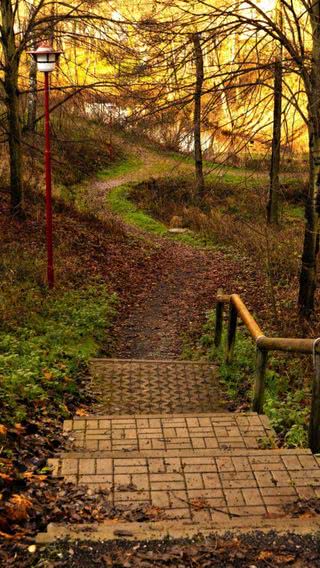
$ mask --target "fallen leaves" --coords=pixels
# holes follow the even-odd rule
[[[311,498],[309,499],[298,499],[292,503],[285,505],[285,512],[293,517],[306,518],[306,519],[314,517],[320,514],[320,498]]]
[[[9,521],[13,521],[17,522],[26,521],[29,517],[29,511],[32,507],[32,503],[30,499],[23,495],[15,494],[10,497],[8,502],[6,503],[5,508]]]
[[[5,484],[9,485],[13,480],[13,478],[9,475],[5,473],[1,473],[0,471],[0,479],[2,482],[1,484],[0,482],[0,486]]]
[[[54,376],[52,372],[48,371],[44,371],[43,375],[45,379],[49,381],[54,379]]]
[[[205,498],[201,497],[197,497],[199,498],[194,498],[190,500],[190,504],[193,509],[198,510],[202,510],[208,507],[209,506],[208,502]]]
[[[0,424],[0,437],[5,437],[7,433],[7,428],[2,424]]]
[[[78,408],[75,412],[76,416],[83,417],[83,416],[87,416],[88,414],[87,410],[86,410],[83,408]]]
[[[257,560],[264,561],[272,562],[272,564],[274,564],[278,566],[284,566],[288,564],[290,564],[295,561],[295,556],[291,554],[277,554],[272,551],[263,550],[257,555]]]

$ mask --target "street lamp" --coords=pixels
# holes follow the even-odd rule
[[[54,284],[53,249],[52,207],[52,187],[51,164],[50,128],[49,97],[49,75],[54,69],[61,53],[60,51],[55,51],[50,45],[42,44],[35,50],[29,52],[36,62],[38,71],[43,72],[45,81],[44,97],[45,103],[45,166],[46,188],[46,230],[47,252],[47,279],[49,288],[53,288]]]

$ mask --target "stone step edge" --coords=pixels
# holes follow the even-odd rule
[[[36,537],[36,544],[48,544],[66,538],[73,540],[102,541],[122,540],[133,541],[141,541],[162,540],[168,537],[172,539],[192,538],[198,535],[207,536],[214,534],[222,535],[234,531],[238,533],[267,532],[274,531],[280,534],[294,533],[299,534],[309,534],[318,533],[320,529],[320,516],[312,517],[306,519],[289,517],[269,518],[258,516],[253,516],[208,523],[198,523],[181,519],[167,521],[143,522],[124,522],[112,520],[108,520],[98,524],[69,525],[65,524],[50,523],[47,528],[47,532],[39,533]]]
[[[93,358],[90,360],[90,364],[101,363],[129,363],[136,363],[163,364],[169,364],[174,365],[178,364],[183,365],[192,365],[197,366],[201,365],[215,369],[218,368],[218,365],[212,362],[201,360],[197,361],[191,360],[185,360],[163,359],[134,359],[112,358]]]
[[[178,457],[182,458],[199,457],[239,457],[256,456],[293,455],[313,455],[310,449],[289,449],[285,448],[265,449],[250,449],[242,448],[238,449],[234,448],[226,449],[214,449],[186,450],[159,450],[129,451],[108,451],[80,449],[78,451],[74,450],[59,453],[53,458],[49,458],[48,463],[59,460],[73,458],[80,459],[113,457],[129,459],[144,458]],[[320,457],[318,454],[314,457]]]
[[[224,417],[227,419],[234,416],[238,417],[248,417],[259,416],[260,420],[269,422],[269,419],[266,415],[248,411],[249,412],[229,412],[226,411],[222,412],[208,412],[200,413],[202,412],[170,413],[156,413],[158,414],[150,413],[118,414],[97,414],[97,413],[80,416],[76,415],[64,422],[72,421],[87,420],[101,420],[108,419],[112,420],[143,419],[153,419],[166,418],[170,419],[175,418],[203,418],[207,417],[211,418],[215,417],[220,418]]]

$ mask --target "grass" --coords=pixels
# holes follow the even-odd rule
[[[284,213],[285,217],[294,219],[303,220],[304,220],[305,216],[304,206],[300,205],[295,205],[287,203],[284,207]]]
[[[165,224],[153,218],[146,212],[142,211],[136,207],[136,205],[129,200],[130,190],[133,188],[129,185],[122,185],[113,189],[108,193],[107,200],[108,204],[113,212],[117,214],[127,223],[147,232],[163,237],[167,237],[171,239],[179,241],[189,245],[203,248],[204,247],[214,246],[205,239],[198,236],[192,232],[180,234],[169,233],[168,228]]]
[[[270,357],[266,377],[266,385],[264,410],[281,442],[285,447],[307,447],[307,427],[310,408],[310,390],[304,379],[305,373],[305,365],[303,360],[282,354],[278,357]],[[215,312],[210,312],[197,348],[187,348],[185,354],[187,358],[197,358],[201,355],[218,363],[220,379],[225,390],[228,399],[237,406],[245,405],[250,408],[251,404],[255,377],[255,349],[251,339],[243,330],[238,329],[233,361],[229,364],[225,363],[223,347],[216,348],[214,344],[213,332],[215,325]],[[225,345],[226,339],[226,330],[224,330],[221,346]]]
[[[117,178],[129,173],[138,169],[143,165],[143,161],[136,157],[132,155],[128,155],[124,160],[118,161],[112,165],[107,169],[101,170],[97,175],[98,179],[105,180],[112,178]]]
[[[19,323],[15,321],[7,321],[0,330],[0,402],[2,410],[2,422],[10,423],[22,422],[39,412],[47,414],[54,409],[59,411],[62,417],[68,414],[66,404],[69,395],[76,394],[78,389],[77,382],[86,368],[90,358],[96,355],[107,343],[107,329],[114,313],[115,297],[106,291],[105,285],[94,283],[80,289],[63,291],[59,290],[49,293],[35,286],[25,295],[22,311],[23,315]]]

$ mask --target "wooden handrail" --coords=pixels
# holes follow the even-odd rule
[[[226,354],[225,358],[227,363],[231,363],[236,339],[237,319],[240,318],[248,330],[256,345],[256,378],[255,382],[252,409],[260,414],[263,413],[263,407],[265,387],[265,379],[268,361],[268,351],[277,351],[301,354],[312,354],[314,349],[314,340],[309,338],[272,338],[266,337],[254,318],[238,294],[226,295],[219,289],[216,299],[215,344],[217,347],[221,344],[223,325],[223,313],[225,304],[229,304],[229,322],[227,336]],[[312,390],[312,397],[311,412],[309,428],[309,443],[310,447],[314,453],[320,452],[320,360],[319,362],[319,368],[314,375]],[[320,351],[318,346],[315,354],[320,358]]]
[[[257,346],[261,348],[265,349],[269,351],[275,351],[290,352],[306,354],[312,354],[314,341],[313,339],[286,338],[269,338],[264,336],[257,339]]]
[[[243,322],[246,326],[253,339],[256,340],[259,338],[264,337],[264,335],[258,324],[250,313],[246,306],[241,299],[239,295],[233,293],[230,297],[230,301],[232,302],[236,309],[239,316]]]

